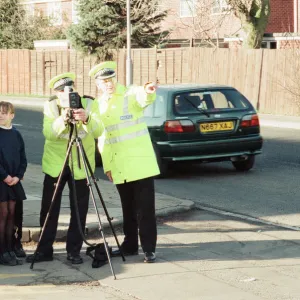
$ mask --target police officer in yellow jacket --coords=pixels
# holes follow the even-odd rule
[[[44,109],[43,132],[45,137],[45,141],[42,165],[43,173],[45,173],[43,188],[43,192],[40,215],[40,226],[43,227],[51,202],[55,188],[55,184],[62,169],[66,157],[70,130],[69,113],[69,108],[64,108],[60,106],[65,96],[64,90],[66,86],[73,87],[75,78],[75,74],[71,73],[65,73],[52,78],[49,83],[49,87],[54,89],[56,95],[45,102]],[[56,236],[62,193],[65,185],[67,182],[70,190],[70,199],[71,217],[66,241],[67,259],[74,264],[78,264],[82,263],[80,252],[82,246],[83,240],[80,234],[74,207],[74,201],[72,193],[72,179],[70,165],[72,163],[69,159],[69,165],[64,169],[53,208],[44,231],[35,260],[36,262],[45,261],[49,261],[53,259],[53,244]],[[97,110],[97,102],[86,96],[81,97],[82,108],[72,110],[75,123],[77,127],[78,135],[81,139],[89,161],[93,170],[95,169],[95,140],[101,133],[101,127],[95,118]],[[87,215],[89,200],[89,191],[82,162],[81,163],[81,170],[78,166],[76,145],[73,145],[72,153],[72,157],[77,198],[80,220],[82,229],[84,229]],[[27,257],[27,262],[32,262],[33,255]]]
[[[128,88],[116,82],[116,63],[111,61],[100,63],[90,70],[89,75],[95,78],[96,84],[103,94],[98,100],[99,112],[101,121],[104,127],[104,132],[99,139],[98,145],[102,158],[104,171],[110,180],[115,183],[121,199],[123,214],[123,229],[125,237],[121,247],[124,255],[134,255],[138,254],[138,236],[139,234],[142,249],[145,254],[144,262],[154,262],[156,258],[155,254],[157,235],[155,208],[154,176],[159,174],[159,170],[146,123],[143,120],[143,113],[145,108],[154,101],[156,97],[154,84],[149,83],[142,87],[136,87],[132,86]],[[113,256],[120,255],[120,250],[113,250]]]

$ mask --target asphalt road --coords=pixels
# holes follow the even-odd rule
[[[300,146],[300,130],[263,127],[262,132],[264,139],[263,155],[257,156],[255,167],[248,173],[237,173],[230,162],[208,164],[178,165],[173,168],[169,178],[156,180],[156,190],[161,193],[169,195],[192,200],[197,203],[202,204],[267,220],[293,226],[300,226],[300,191],[299,187],[300,175],[300,156],[298,150]],[[15,123],[23,135],[26,145],[28,161],[35,164],[40,164],[43,150],[42,115],[40,109],[31,110],[17,109]],[[98,168],[96,172],[99,177],[104,178],[102,169]]]

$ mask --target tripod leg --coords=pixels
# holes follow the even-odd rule
[[[52,197],[51,204],[49,209],[43,226],[40,234],[38,243],[35,251],[33,257],[30,267],[30,269],[33,269],[33,267],[40,244],[41,241],[46,227],[52,210],[55,202],[56,197],[63,173],[68,162],[68,159],[71,152],[74,141],[70,141],[69,144],[67,151],[66,157],[63,166],[62,171],[61,171],[57,181],[53,196]]]
[[[104,233],[101,220],[100,218],[98,209],[96,203],[94,193],[90,179],[89,174],[87,163],[88,161],[86,156],[84,150],[81,140],[81,139],[78,138],[77,141],[77,146],[78,148],[83,161],[83,164],[86,175],[86,177],[90,191],[94,207],[97,215],[99,227],[99,230],[101,234],[103,239],[106,252],[110,266],[111,270],[115,280],[116,278],[115,273],[113,268],[109,251]]]
[[[125,261],[125,257],[124,256],[120,245],[118,240],[113,226],[111,222],[112,218],[110,217],[105,204],[100,190],[98,186],[97,181],[92,170],[91,166],[89,162],[85,151],[83,147],[82,146],[82,151],[84,155],[85,159],[87,165],[92,179],[93,179],[94,185],[96,189],[100,200],[108,221],[113,234],[116,242],[121,254],[122,260]]]

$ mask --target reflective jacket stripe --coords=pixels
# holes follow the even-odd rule
[[[123,135],[118,137],[114,137],[109,139],[106,139],[105,142],[107,144],[113,144],[121,142],[128,140],[148,134],[148,130],[147,128],[138,131]]]
[[[128,104],[129,106],[129,101],[128,96],[126,96],[124,97],[123,110],[123,115],[128,115],[129,113]]]
[[[113,125],[107,126],[106,128],[106,132],[109,132],[123,129],[136,125],[140,124],[144,122],[143,118],[140,118],[132,121],[128,121],[121,123]]]

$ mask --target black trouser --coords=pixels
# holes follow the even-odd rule
[[[138,235],[139,235],[142,248],[144,252],[155,252],[157,237],[157,232],[155,212],[155,203],[154,180],[153,177],[116,185],[121,199],[123,215],[123,229],[125,237],[121,248],[126,252],[133,252],[138,250]]]
[[[16,201],[15,210],[15,222],[14,220],[15,229],[13,233],[12,246],[18,248],[22,247],[21,246],[22,233],[23,219],[23,201]]]
[[[61,179],[61,182],[56,195],[56,199],[54,199],[54,204],[41,240],[39,249],[38,251],[43,253],[47,256],[52,256],[53,252],[53,245],[57,231],[57,228],[62,196],[62,192],[67,181],[68,182],[71,213],[71,217],[67,235],[66,249],[69,254],[79,254],[83,243],[83,239],[80,233],[77,220],[74,204],[71,172],[69,167],[67,167]],[[89,203],[89,190],[86,179],[75,180],[76,191],[78,207],[82,231],[84,232]],[[46,174],[44,180],[43,195],[40,216],[40,226],[43,227],[46,217],[50,207],[55,188],[55,184],[59,178],[54,178]]]

